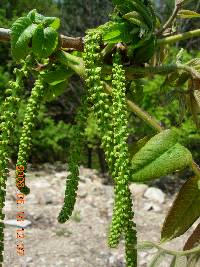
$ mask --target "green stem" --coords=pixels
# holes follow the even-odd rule
[[[161,246],[153,242],[149,241],[146,241],[142,243],[137,246],[137,249],[143,249],[147,248],[148,249],[154,247],[158,249],[160,251],[162,251],[166,253],[167,254],[177,256],[185,256],[193,254],[200,252],[200,246],[198,246],[192,249],[183,251],[175,251],[161,247]]]
[[[160,46],[161,45],[171,44],[176,42],[181,41],[192,38],[197,37],[199,37],[200,35],[200,29],[195,29],[197,30],[194,30],[183,33],[175,35],[160,39],[157,40],[157,44]]]
[[[140,67],[125,67],[126,77],[128,80],[132,80],[138,77],[138,75],[156,74],[165,75],[175,71],[180,70],[187,72],[194,78],[196,79],[200,79],[200,74],[195,68],[182,64],[179,63],[175,64],[171,64],[153,67],[154,66]],[[60,63],[69,67],[73,70],[79,75],[83,78],[85,78],[85,68],[83,59],[66,52],[62,51],[58,51],[56,54],[56,58]],[[104,65],[102,71],[105,74],[111,74],[112,72],[112,66],[106,65]]]
[[[127,99],[126,101],[128,106],[130,109],[132,111],[141,119],[146,122],[149,126],[159,132],[161,132],[163,129],[158,122],[147,113],[141,109],[141,108],[131,101]],[[110,94],[112,93],[112,88],[106,83],[104,83],[104,87],[106,92]]]
[[[187,72],[195,79],[200,79],[200,73],[194,68],[183,64],[177,63],[175,64],[171,64],[159,66],[153,67],[155,66],[139,67],[127,67],[125,68],[126,74],[127,79],[130,80],[136,79],[138,76],[139,75],[156,74],[165,75],[171,73],[175,71],[180,70]],[[111,73],[111,66],[107,65],[105,67],[104,65],[103,72],[106,73]]]
[[[83,78],[85,77],[85,71],[84,62],[82,58],[75,56],[70,53],[65,52],[61,50],[55,54],[56,58],[60,63],[69,67],[73,70],[80,76]]]

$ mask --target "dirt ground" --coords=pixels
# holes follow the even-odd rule
[[[64,165],[58,167],[47,165],[35,170],[30,167],[26,179],[26,183],[31,188],[31,192],[25,199],[25,204],[22,206],[25,213],[25,219],[32,223],[24,229],[25,236],[23,240],[25,248],[25,256],[20,256],[16,254],[16,226],[6,225],[5,232],[5,248],[4,267],[52,267],[56,266],[63,267],[124,267],[124,243],[123,239],[117,249],[110,249],[107,244],[107,237],[108,227],[111,220],[113,200],[113,189],[112,185],[105,185],[95,170],[80,168],[80,183],[78,192],[78,196],[74,212],[70,220],[64,224],[57,223],[57,217],[62,206],[65,187],[65,178],[67,174]],[[144,197],[142,191],[135,186],[136,193],[134,198],[135,220],[137,224],[138,238],[139,242],[146,240],[158,242],[159,240],[161,227],[166,214],[175,196],[166,195],[165,203],[156,203],[156,208],[148,210],[149,200]],[[14,170],[10,170],[10,174],[7,185],[6,205],[4,211],[6,215],[6,220],[15,219],[17,212],[16,195],[18,191],[15,186],[15,177]],[[156,250],[154,249],[150,251],[139,251],[138,267],[146,267],[150,261]],[[172,242],[167,246],[177,250],[182,248],[188,233]],[[169,262],[166,258],[159,266],[165,267],[169,266]]]

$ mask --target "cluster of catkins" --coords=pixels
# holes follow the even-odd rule
[[[4,240],[4,225],[3,221],[5,216],[3,210],[5,200],[6,190],[6,184],[8,172],[8,164],[10,153],[10,146],[9,148],[11,136],[15,126],[16,112],[19,105],[20,100],[20,96],[22,92],[23,86],[23,77],[27,75],[26,64],[20,69],[15,68],[14,73],[16,76],[16,80],[9,83],[9,88],[5,91],[6,95],[5,101],[3,102],[1,107],[0,124],[0,153],[1,157],[0,164],[0,221],[1,219],[0,226],[0,262],[3,262]]]
[[[126,252],[127,266],[132,267],[137,266],[137,257],[135,247],[137,243],[135,225],[133,221],[132,201],[130,191],[128,185],[129,175],[129,161],[127,140],[128,136],[127,128],[128,118],[125,96],[125,73],[121,61],[121,57],[118,51],[113,54],[112,87],[112,94],[108,95],[104,89],[104,83],[101,73],[102,60],[100,52],[101,32],[90,30],[87,34],[85,40],[85,49],[84,58],[86,73],[86,92],[82,99],[82,103],[80,109],[77,113],[73,139],[70,146],[70,150],[68,162],[68,171],[71,173],[67,176],[64,203],[57,220],[62,223],[69,219],[73,211],[76,199],[76,193],[78,188],[80,155],[84,140],[84,131],[87,121],[88,114],[93,113],[97,121],[102,144],[105,154],[110,173],[114,179],[115,187],[114,186],[115,200],[113,214],[108,243],[112,247],[116,247],[119,243],[121,236],[124,235]],[[25,63],[21,70],[16,70],[16,81],[9,84],[11,88],[6,91],[8,95],[3,104],[3,112],[0,119],[0,151],[2,160],[0,162],[0,181],[1,185],[0,198],[0,210],[1,222],[0,229],[1,243],[0,248],[2,262],[3,258],[3,223],[4,215],[2,211],[5,199],[5,190],[7,174],[7,167],[9,155],[9,148],[11,133],[14,128],[14,120],[16,116],[16,105],[20,100],[19,96],[22,89],[22,79],[25,73]],[[35,124],[35,119],[44,95],[44,85],[42,76],[39,73],[27,104],[20,141],[17,161],[16,165],[24,166],[24,174],[23,179],[25,179],[26,168],[31,146],[31,137]],[[19,179],[15,179],[18,180],[17,187],[23,194],[28,194],[30,190],[26,185],[19,186]],[[18,171],[16,171],[16,178],[18,177]]]
[[[116,52],[113,56],[112,85],[112,92],[111,97],[106,94],[104,88],[104,83],[101,76],[101,68],[102,64],[101,60],[100,51],[101,34],[97,31],[89,31],[85,39],[85,53],[84,57],[86,72],[86,83],[91,111],[93,111],[97,121],[102,142],[102,146],[104,150],[110,173],[114,180],[115,186],[114,190],[115,194],[115,200],[113,214],[108,243],[112,247],[116,247],[120,240],[121,235],[124,234],[125,238],[126,257],[127,265],[128,267],[137,266],[137,257],[135,247],[137,240],[135,226],[133,219],[132,203],[131,194],[128,186],[129,174],[129,161],[127,139],[128,138],[127,125],[128,121],[127,116],[127,109],[125,97],[125,73],[122,66],[120,52]]]
[[[16,80],[10,82],[10,88],[6,90],[6,96],[5,100],[2,105],[1,109],[0,124],[0,153],[1,157],[0,164],[0,219],[1,219],[0,226],[0,262],[3,262],[3,254],[4,248],[3,244],[4,236],[4,224],[3,222],[4,218],[3,209],[5,200],[6,190],[6,184],[8,173],[8,162],[10,155],[10,146],[12,143],[12,134],[14,130],[15,124],[15,120],[17,116],[20,102],[22,94],[23,84],[23,78],[27,76],[29,68],[26,62],[22,62],[22,66],[21,69],[15,69],[14,72],[16,76]],[[40,75],[38,75],[33,88],[29,99],[27,104],[20,141],[18,156],[16,166],[24,166],[24,176],[20,178],[18,177],[19,171],[16,170],[16,185],[21,192],[25,194],[28,194],[30,190],[25,184],[26,161],[27,161],[29,155],[31,143],[31,134],[35,124],[35,118],[36,118],[43,95],[44,90],[43,81]]]

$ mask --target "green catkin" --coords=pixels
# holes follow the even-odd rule
[[[65,223],[69,218],[72,214],[76,200],[77,193],[79,180],[79,169],[81,150],[83,146],[83,141],[84,136],[83,135],[86,124],[87,117],[88,111],[87,113],[87,108],[86,97],[84,96],[83,95],[81,108],[77,114],[76,119],[77,124],[74,126],[73,139],[71,139],[70,150],[68,164],[68,171],[71,173],[67,176],[65,194],[64,200],[64,204],[60,212],[58,217],[58,221],[61,223]]]
[[[34,87],[32,90],[30,98],[29,98],[27,106],[24,120],[23,124],[22,133],[20,140],[18,155],[17,162],[16,166],[20,166],[18,165],[24,166],[24,179],[27,167],[27,159],[28,159],[31,146],[31,139],[32,131],[35,125],[35,121],[44,92],[44,87],[42,78],[39,74],[37,81],[36,79]],[[24,194],[28,194],[30,190],[26,185],[20,188],[17,184],[18,189]],[[16,180],[18,180],[18,171],[16,171]]]
[[[101,78],[101,73],[102,69],[101,67],[103,63],[100,55],[100,51],[101,33],[96,30],[89,30],[85,38],[85,43],[84,47],[85,49],[84,58],[86,73],[86,85],[88,92],[89,97],[89,101],[91,105],[91,112],[94,112],[97,122],[99,132],[101,139],[101,145],[104,151],[106,159],[109,168],[110,174],[114,167],[113,137],[113,134],[111,120],[112,120],[111,113],[111,105],[112,103],[110,97],[104,90],[104,84]]]
[[[85,80],[89,98],[88,101],[91,105],[91,110],[94,114],[96,118],[99,131],[101,139],[101,144],[105,154],[106,160],[110,170],[114,169],[113,168],[113,145],[112,147],[113,135],[111,121],[111,102],[109,96],[105,93],[103,81],[101,81],[101,66],[102,64],[100,54],[100,46],[99,44],[101,40],[101,36],[100,32],[89,30],[85,38],[84,52],[84,58],[86,73],[86,80]]]
[[[128,113],[126,105],[125,93],[126,89],[125,84],[125,73],[122,66],[120,56],[118,53],[113,57],[113,73],[112,88],[113,86],[112,95],[113,104],[112,111],[113,119],[112,126],[114,133],[114,153],[115,159],[114,170],[112,174],[115,182],[115,202],[113,214],[112,223],[110,229],[109,243],[111,247],[115,247],[119,243],[119,239],[122,231],[124,231],[125,237],[126,256],[127,262],[127,267],[137,266],[137,255],[136,251],[134,247],[136,245],[137,241],[135,226],[132,220],[133,220],[132,202],[131,195],[128,185],[129,178],[130,174],[130,165],[128,153],[128,147],[127,143],[128,133],[127,129],[128,119]]]
[[[131,195],[128,186],[129,175],[128,148],[126,141],[128,136],[127,129],[127,114],[125,98],[125,81],[124,72],[121,65],[119,65],[119,55],[114,58],[113,83],[113,89],[114,91],[112,95],[113,105],[108,96],[104,91],[103,85],[103,81],[101,81],[101,64],[102,64],[99,52],[100,48],[99,44],[101,40],[99,33],[90,31],[85,38],[85,53],[84,57],[86,72],[86,85],[88,90],[89,98],[92,108],[96,117],[102,142],[102,146],[104,150],[110,173],[111,173],[115,181],[115,202],[114,211],[109,240],[109,245],[112,247],[116,247],[119,242],[122,231],[125,231],[126,251],[126,255],[128,267],[137,266],[137,256],[135,248],[136,242],[136,233],[135,226],[132,220],[133,216]]]
[[[20,96],[22,91],[23,86],[23,82],[22,80],[23,76],[27,74],[26,67],[25,63],[21,69],[13,69],[16,76],[16,80],[9,83],[10,88],[6,90],[6,97],[1,107],[0,126],[0,221],[1,219],[0,226],[0,263],[4,262],[3,261],[4,239],[4,233],[3,231],[4,225],[3,221],[5,216],[3,213],[3,209],[5,200],[6,190],[6,184],[8,172],[8,162],[10,154],[10,150],[9,148],[11,136],[15,125],[15,120],[20,100]]]

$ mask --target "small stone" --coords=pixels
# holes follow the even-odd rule
[[[30,263],[33,262],[33,258],[31,257],[27,257],[26,259],[26,263]]]
[[[160,212],[162,210],[160,206],[158,204],[151,202],[147,202],[149,203],[144,203],[143,210],[147,211],[152,210],[157,211],[155,212]]]
[[[51,192],[44,192],[43,195],[43,200],[44,204],[52,204],[53,203],[52,196]]]
[[[149,187],[144,194],[144,197],[153,201],[155,201],[161,204],[163,204],[165,201],[165,195],[160,189],[153,187]]]
[[[148,189],[148,186],[145,184],[131,183],[130,187],[129,185],[130,190],[133,195],[133,197],[139,198],[143,196],[145,191]]]
[[[6,225],[20,227],[25,228],[31,225],[31,222],[29,220],[19,221],[18,221],[14,219],[9,219],[11,220],[5,220],[4,223]]]

